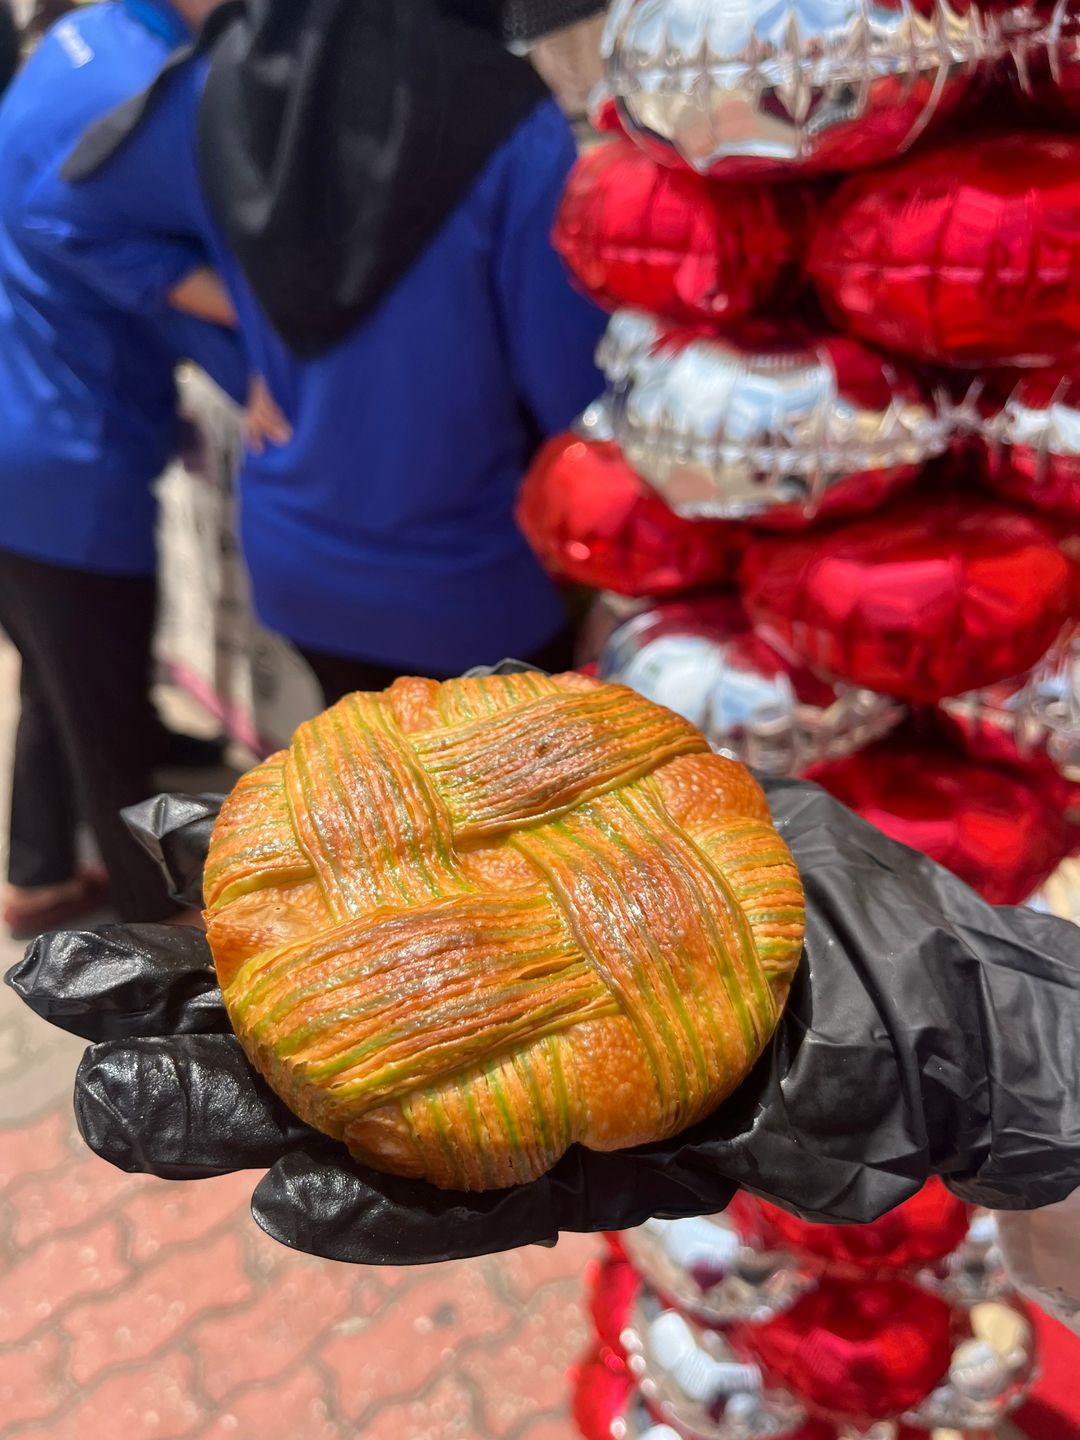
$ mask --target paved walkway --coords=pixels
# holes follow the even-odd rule
[[[88,1154],[74,1132],[68,1096],[82,1045],[38,1021],[5,989],[0,995],[0,1440],[368,1440],[570,1440],[566,1371],[587,1344],[580,1277],[598,1242],[572,1236],[552,1251],[531,1249],[479,1261],[414,1270],[359,1269],[297,1256],[264,1237],[246,1213],[251,1175],[185,1185],[125,1176]],[[6,786],[16,671],[12,655],[0,645],[0,793]],[[0,966],[16,960],[18,948],[0,939]]]

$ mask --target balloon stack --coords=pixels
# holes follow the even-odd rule
[[[888,833],[948,865],[995,903],[1035,903],[1077,915],[1080,720],[1080,0],[613,0],[605,35],[606,83],[595,110],[603,138],[580,159],[555,229],[555,243],[578,284],[612,314],[598,358],[607,386],[571,432],[548,444],[523,487],[520,522],[553,575],[596,592],[584,662],[692,718],[716,748],[774,777],[811,776]],[[988,1216],[973,1216],[936,1184],[873,1226],[842,1230],[805,1224],[741,1196],[727,1217],[651,1224],[619,1238],[596,1280],[597,1351],[579,1375],[577,1419],[588,1440],[777,1440],[991,1430],[1023,1394],[1034,1364],[1031,1323],[1002,1281]]]
[[[574,1414],[584,1440],[914,1440],[940,1430],[990,1433],[1024,1399],[1035,1373],[1033,1325],[1023,1303],[1008,1290],[991,1216],[971,1211],[935,1181],[906,1204],[873,1225],[845,1228],[808,1224],[744,1195],[722,1217],[652,1222],[637,1230],[609,1236],[610,1256],[595,1267],[589,1284],[596,1343],[576,1373]]]
[[[523,528],[553,576],[596,593],[583,662],[690,716],[718,749],[774,776],[812,776],[894,837],[924,850],[1001,904],[1049,897],[1076,914],[1080,762],[1080,0],[653,0],[613,0],[605,33],[606,79],[594,111],[601,136],[571,175],[554,240],[577,283],[612,314],[598,357],[607,387],[572,430],[547,444],[525,482],[518,511]]]

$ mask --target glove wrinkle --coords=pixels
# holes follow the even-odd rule
[[[290,1149],[311,1143],[314,1132],[297,1120],[248,1065],[238,1042],[230,1035],[197,1035],[109,1042],[91,1047],[76,1075],[75,1104],[81,1132],[91,1149],[123,1170],[151,1173],[167,1179],[203,1178],[249,1168],[267,1168]]]
[[[34,1012],[58,1027],[92,1041],[145,1036],[196,1033],[226,1033],[230,1031],[205,935],[188,927],[114,926],[79,932],[60,932],[40,937],[29,946],[23,959],[8,971],[5,980]]]
[[[305,1149],[280,1159],[257,1186],[252,1201],[252,1215],[264,1231],[287,1246],[329,1259],[367,1264],[416,1265],[470,1257],[520,1245],[553,1243],[558,1238],[547,1177],[516,1189],[473,1195],[460,1195],[369,1171],[341,1157]]]
[[[122,816],[130,831],[160,868],[168,884],[171,897],[180,905],[197,909],[203,909],[202,873],[209,847],[212,830],[225,798],[220,795],[181,796],[177,795],[162,795],[122,811]]]

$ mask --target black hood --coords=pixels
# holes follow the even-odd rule
[[[218,31],[200,122],[200,164],[210,204],[258,299],[291,350],[306,357],[322,352],[356,327],[418,258],[499,147],[548,92],[529,64],[509,54],[498,35],[504,7],[488,0],[253,0]]]

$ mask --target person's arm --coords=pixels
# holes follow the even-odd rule
[[[606,325],[606,316],[588,299],[576,291],[550,239],[565,183],[577,155],[569,125],[552,102],[532,117],[513,140],[496,251],[496,286],[503,318],[503,331],[514,383],[542,438],[547,438],[565,428],[602,392],[604,381],[595,363],[595,352]]]
[[[257,375],[251,381],[248,393],[244,428],[247,447],[255,455],[262,455],[268,446],[282,446],[288,444],[292,437],[293,431],[262,377]]]
[[[208,266],[203,266],[188,275],[167,294],[168,303],[174,308],[197,319],[228,328],[234,328],[237,323],[236,313],[226,289],[214,271]]]
[[[68,154],[59,155],[37,176],[23,198],[19,243],[55,266],[62,267],[111,306],[148,318],[174,309],[220,325],[235,325],[232,307],[210,269],[211,228],[201,191],[195,148],[195,125],[202,80],[194,62],[172,73],[132,134],[99,169],[76,181],[65,177]]]

